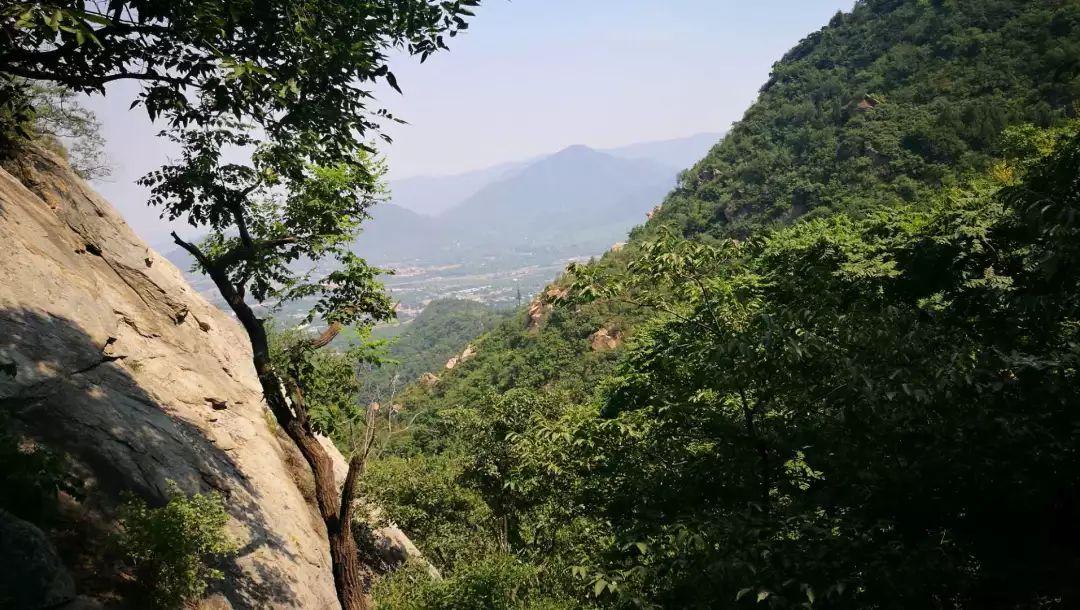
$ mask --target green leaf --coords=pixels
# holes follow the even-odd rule
[[[395,75],[391,72],[386,72],[386,79],[388,83],[392,88],[400,94],[403,93],[399,86],[396,79]]]

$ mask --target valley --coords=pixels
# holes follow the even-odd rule
[[[678,174],[720,141],[719,134],[704,133],[673,140],[645,142],[609,150],[597,150],[578,145],[529,161],[513,162],[460,175],[403,179],[389,184],[389,200],[374,206],[352,250],[376,267],[395,270],[379,277],[397,303],[397,319],[376,329],[379,336],[395,334],[393,327],[411,322],[432,299],[452,298],[472,300],[497,309],[512,309],[529,302],[570,264],[598,257],[625,239],[631,228],[642,223],[675,183]],[[301,323],[313,302],[300,299],[271,314],[284,323]],[[189,281],[209,300],[225,306],[213,283],[204,275],[188,272]],[[183,271],[191,270],[193,260],[187,252],[173,247],[166,256]],[[325,266],[307,270],[322,274],[333,270]]]

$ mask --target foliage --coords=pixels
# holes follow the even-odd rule
[[[0,97],[9,100],[9,107],[0,106],[0,157],[14,156],[21,145],[28,141],[44,143],[66,158],[74,171],[85,179],[107,178],[111,171],[103,151],[104,140],[100,133],[100,125],[93,113],[79,103],[74,92],[69,89],[49,84],[15,81],[0,84]]]
[[[686,235],[747,236],[763,223],[788,222],[802,215],[839,211],[855,214],[905,202],[925,201],[940,187],[954,186],[969,172],[981,173],[1001,151],[998,137],[1006,126],[1028,122],[1045,129],[1075,115],[1080,89],[1080,8],[1073,2],[1029,2],[1014,0],[861,0],[850,13],[839,13],[827,27],[806,37],[776,64],[757,101],[703,160],[684,173],[678,185],[648,226],[673,225]]]
[[[441,382],[430,387],[414,386],[404,393],[400,401],[412,411],[420,414],[413,436],[415,449],[434,450],[445,447],[447,438],[432,415],[445,408],[479,404],[491,393],[500,393],[517,387],[539,390],[564,402],[582,401],[591,397],[601,379],[609,372],[617,357],[615,352],[592,352],[589,347],[589,336],[603,326],[626,331],[646,316],[621,303],[595,303],[583,305],[576,311],[556,307],[544,320],[542,332],[530,327],[527,312],[519,312],[496,325],[491,331],[474,341],[475,357],[440,375]]]
[[[560,610],[580,607],[569,602],[536,595],[532,589],[538,569],[509,556],[501,554],[493,554],[467,566],[451,578],[440,581],[433,580],[421,565],[411,564],[375,585],[374,594],[377,608],[388,610],[456,610],[464,608],[481,608],[495,610]]]
[[[295,327],[278,330],[270,325],[269,340],[272,361],[276,370],[282,371],[283,376],[292,376],[304,390],[304,395],[311,424],[315,432],[327,436],[346,451],[351,451],[363,437],[366,424],[366,410],[357,399],[361,384],[358,375],[359,367],[376,365],[382,361],[382,343],[367,340],[366,334],[355,334],[348,338],[348,345],[344,349],[326,350],[311,349],[308,345],[310,334]]]
[[[999,608],[1070,607],[1080,596],[1068,568],[1076,558],[1080,471],[1076,466],[1080,307],[1079,244],[1080,129],[1074,124],[1048,130],[1018,124],[1002,136],[1003,159],[978,176],[927,199],[882,210],[809,219],[744,240],[688,241],[672,231],[657,230],[601,264],[575,267],[560,283],[571,290],[552,314],[585,319],[589,307],[616,302],[649,316],[597,392],[575,407],[517,389],[490,399],[462,398],[436,409],[441,456],[462,460],[457,486],[478,492],[494,516],[514,514],[514,545],[483,531],[475,536],[538,568],[538,590],[605,607]],[[467,569],[474,562],[451,566],[451,576]]]
[[[229,538],[225,530],[228,518],[221,498],[217,494],[185,496],[174,483],[170,490],[172,496],[165,506],[153,509],[140,500],[131,500],[124,508],[119,546],[134,569],[139,586],[143,588],[147,603],[160,608],[179,608],[201,596],[210,581],[223,579],[221,571],[213,567],[213,563],[236,550],[236,546]]]
[[[365,399],[391,404],[400,391],[420,378],[425,372],[434,371],[438,372],[451,357],[457,356],[470,341],[492,328],[502,319],[508,315],[476,301],[460,299],[438,299],[430,302],[419,315],[390,341],[387,351],[388,362],[365,373],[362,393]]]
[[[491,509],[485,504],[479,493],[457,483],[463,467],[458,459],[448,454],[405,458],[387,457],[373,463],[359,485],[359,495],[377,506],[412,539],[421,544],[426,558],[440,569],[448,569],[477,559],[496,548],[493,542],[496,529]]]
[[[458,480],[462,484],[479,492],[499,523],[498,536],[501,548],[506,551],[519,548],[526,543],[519,528],[519,521],[525,513],[542,502],[544,498],[537,494],[538,490],[520,470],[522,457],[511,440],[553,415],[559,410],[559,404],[524,390],[512,390],[500,396],[487,398],[471,409],[462,409],[440,413],[455,432],[453,436],[460,441],[460,454],[464,469]]]
[[[807,37],[777,62],[756,103],[706,158],[683,174],[677,186],[648,224],[635,230],[623,252],[605,254],[596,267],[623,271],[639,244],[659,238],[661,228],[711,244],[725,237],[745,238],[762,229],[792,222],[806,213],[818,218],[841,211],[855,217],[883,207],[926,204],[943,188],[950,188],[989,169],[996,159],[1009,157],[1011,142],[1000,136],[1004,128],[1030,123],[1033,130],[1063,126],[1076,114],[1078,53],[1068,51],[1080,45],[1080,16],[1075,3],[963,0],[863,0],[849,13],[839,13],[825,28]],[[427,411],[474,402],[490,391],[529,388],[555,394],[570,403],[588,400],[617,360],[616,352],[591,352],[586,338],[605,324],[619,329],[630,342],[653,308],[632,294],[555,308],[537,332],[522,316],[504,323],[478,340],[478,356],[465,366],[441,376],[441,383],[430,389],[412,388],[405,397],[410,407]]]
[[[559,470],[574,469],[582,479],[579,500],[620,533],[620,540],[578,572],[613,602],[673,607],[715,607],[717,600],[784,607],[812,605],[816,599],[834,607],[1028,607],[1045,599],[1074,600],[1073,580],[1058,568],[1071,562],[1076,472],[1071,455],[1075,432],[1078,295],[1074,268],[1076,183],[1080,162],[1080,139],[1074,138],[1047,159],[1017,163],[1033,168],[1005,189],[984,180],[945,193],[930,206],[802,223],[744,244],[691,245],[669,236],[642,246],[629,274],[599,278],[598,294],[624,292],[667,276],[691,292],[650,294],[664,310],[643,332],[605,391],[603,409],[610,421],[542,425],[532,445]],[[562,450],[542,446],[564,438]]]
[[[144,85],[132,105],[144,105],[151,119],[163,117],[172,129],[195,125],[207,128],[228,114],[255,122],[277,147],[282,164],[289,152],[308,151],[291,162],[291,168],[301,171],[307,159],[328,166],[363,147],[363,135],[376,126],[375,119],[392,119],[386,111],[368,112],[366,106],[372,81],[383,79],[396,88],[398,83],[386,65],[387,54],[398,47],[425,56],[445,47],[444,38],[464,29],[476,0],[433,1],[425,0],[355,2],[298,0],[219,2],[205,1],[121,0],[88,3],[80,0],[26,1],[8,2],[0,12],[0,74],[58,83],[80,93],[104,92],[106,83],[129,79]]]
[[[536,583],[542,593],[603,607],[1051,608],[1075,605],[1079,594],[1065,567],[1074,563],[1078,471],[1074,459],[1078,313],[1076,266],[1077,86],[1080,16],[1074,3],[866,0],[805,40],[777,63],[757,102],[702,162],[686,172],[663,206],[621,251],[573,268],[552,287],[565,297],[534,304],[540,320],[519,315],[478,339],[478,357],[442,375],[438,385],[408,389],[405,402],[431,415],[413,435],[421,452],[461,463],[455,485],[478,493],[494,516],[515,512],[510,554],[541,569]],[[600,327],[618,328],[627,342],[622,350],[593,352],[587,338]],[[521,401],[523,388],[541,394],[553,408],[492,408]],[[497,531],[476,531],[474,540],[506,550]],[[448,565],[449,577],[468,566]]]
[[[46,521],[51,516],[60,490],[77,498],[81,498],[82,482],[72,474],[70,466],[64,456],[11,432],[8,428],[10,423],[6,418],[0,416],[0,489],[5,490],[0,499],[0,507],[23,519],[40,524]]]

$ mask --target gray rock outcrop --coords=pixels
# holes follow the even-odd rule
[[[141,241],[112,208],[56,158],[45,152],[27,155],[11,173],[0,169],[0,409],[28,436],[69,454],[88,482],[85,504],[109,516],[124,492],[133,492],[152,502],[164,502],[170,480],[187,493],[217,491],[224,496],[231,516],[230,531],[242,548],[217,588],[233,608],[337,608],[325,535],[296,481],[296,450],[281,441],[264,411],[246,337],[236,322],[193,291],[176,268]]]

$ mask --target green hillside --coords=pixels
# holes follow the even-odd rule
[[[363,375],[362,401],[392,401],[396,394],[428,372],[439,372],[450,358],[458,355],[469,341],[491,329],[508,314],[474,301],[458,299],[438,299],[430,302],[416,319],[395,333],[386,351],[386,357],[390,362]]]
[[[1080,351],[1080,277],[1075,273],[1080,157],[1075,104],[1080,98],[1080,3],[1066,1],[866,0],[799,44],[777,63],[757,102],[705,159],[686,172],[661,208],[623,250],[571,271],[530,307],[475,341],[477,357],[402,397],[423,429],[372,468],[364,487],[421,546],[448,578],[435,584],[406,569],[383,581],[376,592],[382,608],[705,608],[732,607],[926,608],[1068,608],[1080,603],[1072,572],[1079,556],[1080,474],[1075,458]]]
[[[762,223],[839,210],[857,213],[887,205],[922,200],[938,187],[956,184],[958,177],[983,170],[999,152],[1000,133],[1008,125],[1028,122],[1045,128],[1072,114],[1080,94],[1080,49],[1075,2],[1021,2],[1013,0],[870,0],[859,2],[851,13],[836,15],[828,26],[802,40],[777,63],[758,100],[707,157],[686,173],[652,225],[674,224],[690,235],[746,235]]]
[[[962,183],[965,177],[984,174],[1000,154],[1004,127],[1027,122],[1045,128],[1074,117],[1080,94],[1080,8],[1073,2],[970,1],[935,2],[895,1],[860,2],[851,13],[838,14],[826,28],[804,39],[777,64],[759,99],[706,158],[687,171],[650,222],[635,230],[628,252],[665,225],[689,237],[743,236],[808,212],[815,218],[839,210],[855,214],[905,203],[923,204],[942,188]],[[583,400],[607,369],[585,365],[590,360],[614,361],[611,355],[596,356],[588,349],[588,337],[606,323],[619,325],[632,335],[635,321],[648,317],[626,303],[608,301],[572,309],[560,308],[544,320],[542,334],[529,330],[524,317],[506,323],[481,341],[494,344],[437,389],[437,398],[520,387],[570,390],[572,400]],[[985,136],[975,137],[977,123],[962,118],[948,123],[952,111],[992,107],[996,122]],[[934,142],[954,142],[954,156],[937,158],[910,150],[930,121],[937,126],[925,135]],[[897,79],[889,67],[914,54],[926,61],[910,61],[911,74]],[[799,183],[823,194],[812,202],[797,195]],[[878,103],[872,110],[858,110],[858,103],[871,90]],[[626,256],[606,255],[602,265],[624,265]],[[952,103],[950,113],[941,114],[924,105]],[[852,154],[837,142],[859,142],[861,152]],[[955,53],[944,53],[945,40],[951,40]]]

